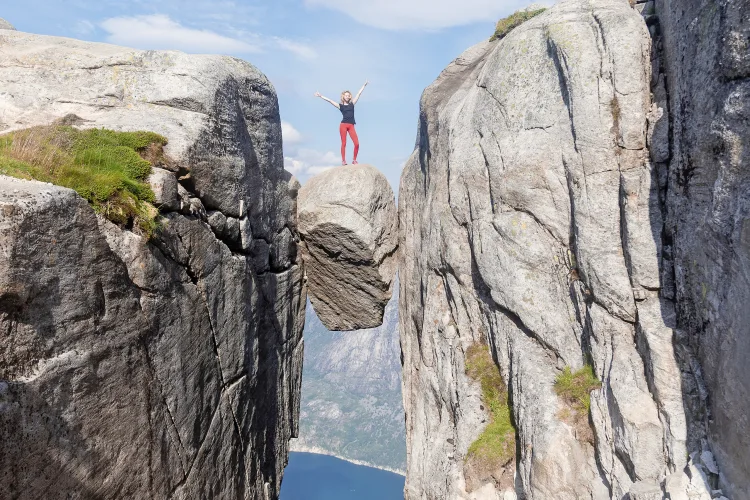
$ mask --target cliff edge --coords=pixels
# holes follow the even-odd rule
[[[0,330],[4,339],[0,344],[0,498],[277,498],[290,437],[297,434],[302,360],[302,332],[306,299],[302,266],[297,256],[296,183],[283,169],[281,130],[275,91],[265,76],[248,63],[229,57],[188,55],[177,52],[144,51],[5,30],[0,47],[0,134],[56,121],[81,128],[158,132],[168,140],[164,156],[150,178],[160,208],[159,229],[150,240],[101,217],[74,191],[49,184],[0,176]]]

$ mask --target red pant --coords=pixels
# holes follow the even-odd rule
[[[356,163],[359,149],[359,143],[357,134],[355,128],[354,124],[340,123],[341,149],[342,163],[346,163],[346,137],[347,131],[349,134],[353,142],[354,146],[354,154],[353,159]]]

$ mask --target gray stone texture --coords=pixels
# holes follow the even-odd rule
[[[700,361],[707,393],[702,393],[701,387],[690,387],[690,396],[698,404],[707,401],[708,438],[721,473],[723,490],[731,498],[750,498],[750,362],[750,194],[750,1],[746,0],[656,0],[656,9],[660,18],[663,37],[667,88],[672,109],[673,147],[669,169],[669,186],[667,234],[673,241],[677,306],[677,322],[684,349]]]
[[[305,264],[311,303],[319,317],[328,330],[341,331],[373,328],[382,324],[385,307],[391,297],[392,285],[397,266],[396,253],[398,246],[398,217],[393,192],[384,175],[371,165],[350,165],[331,169],[311,178],[298,192],[298,219],[302,253]]]
[[[685,404],[685,387],[701,387],[700,371],[676,342],[679,314],[675,313],[672,240],[664,236],[665,219],[673,207],[667,203],[667,189],[672,189],[667,75],[662,74],[658,19],[651,4],[638,10],[620,0],[566,0],[519,27],[501,41],[480,43],[459,56],[422,95],[417,146],[403,173],[399,193],[401,267],[400,320],[408,449],[406,499],[484,498],[488,486],[467,492],[463,464],[468,448],[487,424],[478,386],[465,376],[464,353],[473,342],[487,343],[508,386],[517,440],[515,494],[525,499],[582,499],[660,498],[666,477],[676,476],[672,491],[702,499],[714,481],[705,464],[688,464],[688,451],[703,451],[696,425],[702,406]],[[564,419],[565,404],[555,393],[554,382],[565,366],[577,370],[589,361],[603,387],[592,392],[589,433]],[[511,494],[507,486],[489,485],[498,497]]]
[[[174,173],[164,169],[154,167],[151,174],[148,179],[151,188],[155,196],[155,204],[161,211],[178,211],[181,206],[181,201],[178,192],[178,180]]]
[[[15,27],[6,20],[2,18],[0,18],[0,30],[15,30]]]
[[[150,242],[101,218],[73,191],[42,183],[0,178],[0,498],[277,498],[290,437],[297,434],[302,361],[302,332],[306,301],[302,264],[296,258],[295,184],[283,169],[280,122],[275,92],[266,78],[250,64],[229,57],[191,56],[176,52],[137,51],[114,46],[4,31],[0,54],[0,119],[6,131],[49,122],[72,113],[78,126],[155,131],[168,137],[174,172],[156,169],[151,179],[161,203],[161,230]],[[257,244],[244,247],[239,228]]]
[[[175,169],[183,169],[190,174],[183,183],[210,210],[221,210],[225,215],[247,221],[252,237],[270,241],[289,221],[288,176],[282,168],[281,128],[275,91],[266,77],[248,62],[225,56],[190,55],[174,51],[141,51],[111,45],[17,32],[5,32],[0,50],[0,132],[49,123],[70,114],[77,115],[76,125],[80,127],[104,127],[116,130],[150,130],[164,135],[170,141],[164,150],[173,161]]]

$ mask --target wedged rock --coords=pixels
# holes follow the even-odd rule
[[[148,179],[150,185],[155,196],[155,203],[158,208],[163,211],[176,211],[180,209],[181,201],[178,192],[178,183],[177,178],[174,173],[164,169],[154,167],[151,174]]]
[[[299,191],[297,212],[302,254],[306,269],[310,299],[316,312],[327,329],[334,331],[344,331],[378,327],[382,322],[384,309],[391,296],[391,287],[396,270],[396,253],[398,246],[398,219],[393,192],[384,175],[371,165],[351,165],[334,168],[312,178]]]
[[[21,128],[75,115],[72,126],[154,131],[167,137],[168,171],[156,168],[151,180],[163,212],[158,233],[149,241],[98,216],[73,190],[0,176],[0,498],[277,498],[288,451],[288,439],[298,432],[305,294],[303,265],[297,257],[294,207],[296,191],[283,167],[281,132],[276,95],[268,80],[250,64],[230,57],[188,55],[177,52],[141,51],[101,44],[3,30],[0,63],[0,128]],[[240,228],[256,242],[278,242],[243,249]]]

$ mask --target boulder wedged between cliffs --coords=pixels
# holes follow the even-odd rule
[[[334,331],[353,330],[377,327],[382,323],[384,309],[391,296],[393,280],[397,266],[396,257],[398,246],[398,219],[393,192],[384,175],[371,165],[350,165],[329,170],[312,178],[299,190],[298,217],[302,254],[305,263],[311,303],[327,329]]]

